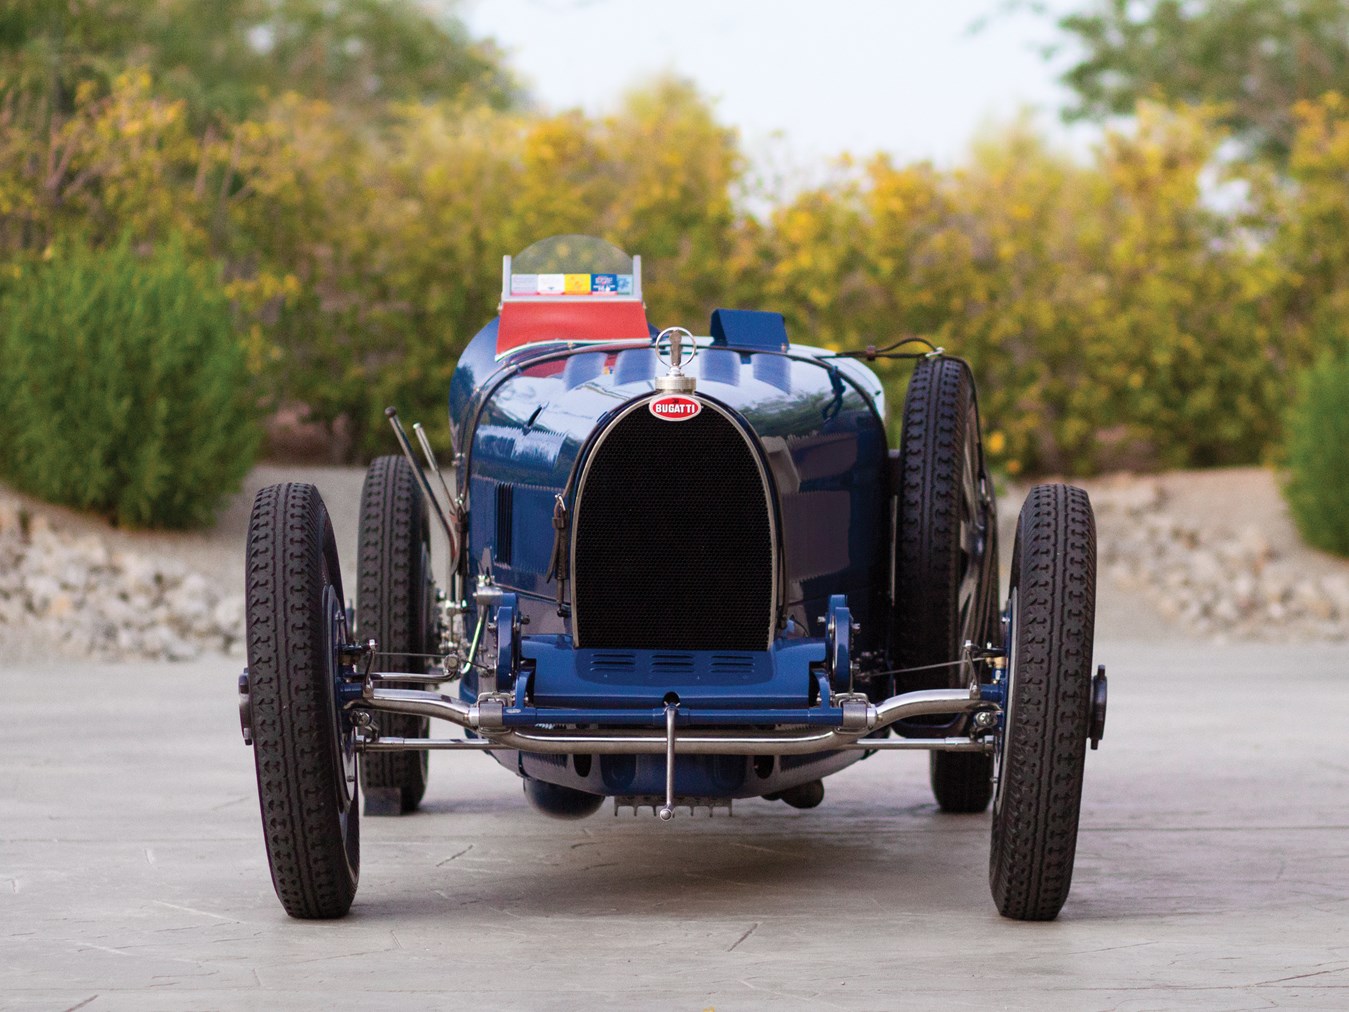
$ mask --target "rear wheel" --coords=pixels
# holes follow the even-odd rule
[[[895,598],[897,667],[908,668],[956,662],[967,640],[982,646],[992,632],[989,616],[996,612],[997,554],[991,491],[984,472],[974,387],[968,366],[957,358],[920,359],[907,390],[901,437]],[[983,753],[933,753],[930,759],[931,782],[935,798],[944,812],[983,812],[992,796],[992,759]],[[960,688],[967,676],[959,666],[901,676],[897,689]]]
[[[361,499],[356,624],[360,636],[377,640],[376,671],[425,673],[432,642],[434,588],[431,576],[428,521],[425,503],[411,466],[403,456],[377,457],[367,472]],[[426,751],[367,753],[361,763],[362,785],[366,793],[366,814],[399,814],[415,810],[423,798],[427,783],[428,755]],[[428,732],[428,718],[383,712],[376,717],[381,735],[422,739]],[[391,687],[422,688],[414,683],[389,682]]]
[[[348,638],[337,554],[328,513],[315,487],[307,484],[283,484],[266,487],[255,498],[249,529],[247,556],[247,643],[252,735],[265,842],[275,891],[289,915],[301,918],[331,918],[346,915],[355,895],[359,873],[359,831],[354,730],[339,706],[340,650]]]
[[[998,773],[993,812],[990,882],[996,904],[1002,915],[1019,920],[1051,920],[1059,913],[1071,886],[1091,704],[1091,664],[1094,632],[1096,544],[1094,518],[1086,492],[1058,484],[1034,487],[1019,517],[1008,605],[1007,695],[996,754]]]

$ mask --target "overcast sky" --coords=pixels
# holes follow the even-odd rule
[[[713,101],[720,121],[740,129],[745,149],[766,169],[770,163],[811,174],[838,153],[892,152],[899,161],[930,159],[946,166],[958,160],[979,130],[1012,120],[1023,107],[1039,108],[1044,131],[1068,140],[1056,114],[1065,94],[1054,79],[1061,64],[1047,64],[1036,47],[1056,38],[1051,19],[1022,11],[1008,15],[1002,0],[560,0],[461,0],[457,9],[475,35],[494,37],[540,103],[551,111],[579,106],[592,113],[610,112],[624,89],[667,69],[694,80]],[[1072,9],[1085,3],[1055,0],[1051,9]],[[991,14],[987,28],[972,34],[970,26]]]

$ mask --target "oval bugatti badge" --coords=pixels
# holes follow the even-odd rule
[[[649,402],[649,411],[658,418],[669,421],[683,421],[694,417],[702,411],[702,404],[694,398],[678,394],[670,394],[655,398]]]

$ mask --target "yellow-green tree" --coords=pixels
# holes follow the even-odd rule
[[[1349,343],[1349,265],[1349,129],[1349,100],[1330,92],[1318,100],[1300,103],[1294,110],[1298,126],[1289,163],[1289,182],[1263,180],[1256,217],[1269,253],[1269,270],[1277,285],[1280,331],[1273,349],[1278,363],[1288,369],[1308,365],[1320,348],[1343,352]]]
[[[949,172],[876,158],[835,186],[806,192],[775,212],[762,240],[764,300],[784,307],[797,338],[840,347],[883,345],[905,334],[919,334],[971,361],[979,378],[992,455],[1011,470],[1088,471],[1132,464],[1206,464],[1255,460],[1273,432],[1281,380],[1267,365],[1270,276],[1267,267],[1224,217],[1205,207],[1201,180],[1221,136],[1204,113],[1145,108],[1130,133],[1112,132],[1088,165],[1052,151],[1023,123],[976,146],[966,164]],[[907,370],[882,366],[899,398]]]

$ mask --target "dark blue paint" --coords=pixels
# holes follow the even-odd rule
[[[870,396],[881,388],[866,368],[852,361],[822,359],[809,349],[797,349],[790,355],[761,351],[737,351],[705,345],[688,370],[698,381],[697,394],[718,401],[742,418],[762,446],[773,480],[781,522],[788,584],[787,614],[812,635],[822,635],[821,618],[831,594],[846,593],[866,645],[880,641],[884,613],[876,600],[888,580],[887,444],[883,421]],[[451,385],[451,422],[460,456],[460,487],[467,488],[470,520],[465,561],[468,577],[475,577],[485,547],[498,559],[494,510],[479,508],[503,482],[515,485],[511,563],[494,563],[493,578],[521,595],[521,612],[531,620],[530,633],[566,633],[570,629],[556,614],[556,588],[546,571],[553,550],[552,498],[562,492],[588,441],[608,416],[633,399],[650,395],[655,377],[664,371],[650,347],[610,346],[610,351],[524,349],[498,362],[495,358],[495,322],[478,334],[463,356]]]
[[[861,626],[857,638],[847,629],[833,689],[847,689],[849,661],[861,651],[880,648],[885,635],[889,558],[888,459],[880,383],[863,365],[789,343],[780,314],[719,310],[688,371],[697,381],[696,396],[725,406],[750,434],[768,473],[779,527],[786,591],[779,637],[769,651],[717,655],[675,651],[578,651],[571,648],[569,616],[558,609],[558,588],[549,571],[554,545],[553,511],[557,495],[572,507],[573,476],[597,433],[632,400],[650,396],[664,368],[649,345],[527,347],[496,359],[496,320],[479,332],[461,358],[450,388],[450,418],[457,456],[459,487],[467,493],[468,525],[462,572],[470,588],[490,550],[490,575],[509,594],[498,616],[498,688],[512,695],[505,719],[512,728],[571,723],[663,728],[664,701],[671,692],[679,697],[678,727],[795,725],[837,727],[843,712],[831,704],[823,629],[831,601]],[[675,790],[682,795],[744,797],[780,790],[818,778],[861,758],[858,752],[785,758],[756,768],[753,757],[679,756]],[[583,769],[567,757],[504,753],[498,759],[528,778],[602,795],[660,793],[665,788],[663,756],[598,756]],[[498,542],[498,488],[510,484],[510,545]],[[477,672],[472,670],[461,682],[461,697],[477,698]]]
[[[743,349],[769,350],[785,352],[790,348],[785,320],[782,314],[774,312],[743,310],[717,309],[712,312],[710,331],[714,346],[720,345]]]

